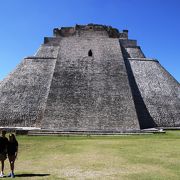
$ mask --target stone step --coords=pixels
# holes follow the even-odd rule
[[[110,136],[114,136],[123,135],[121,136],[130,135],[149,135],[154,133],[119,133],[113,134],[107,133],[109,134],[105,133],[91,134],[93,133],[89,134],[85,133],[81,134],[77,133],[76,134],[70,133],[47,133],[49,134],[45,133],[28,133],[28,136],[103,136],[101,135],[105,136],[103,135]]]
[[[165,131],[160,131],[156,129],[151,129],[148,131],[149,130],[144,130],[129,132],[119,132],[107,131],[109,132],[105,131],[59,131],[43,130],[36,130],[28,131],[28,135],[31,136],[42,136],[59,135],[73,135],[71,136],[78,135],[144,135],[158,133],[165,133]]]

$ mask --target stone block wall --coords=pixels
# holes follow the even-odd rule
[[[136,40],[124,39],[119,39],[121,46],[125,47],[123,48],[127,48],[130,47],[128,48],[132,47],[136,47],[137,45],[137,41]]]
[[[139,125],[136,114],[128,79],[127,74],[118,39],[96,37],[91,38],[87,37],[87,38],[74,37],[64,38],[59,42],[60,44],[59,54],[54,73],[46,108],[42,124],[43,128],[64,130],[65,131],[71,130],[86,131],[125,131],[139,129]],[[92,52],[92,56],[87,56],[90,49]]]
[[[134,60],[130,60],[131,67],[137,84],[142,96],[148,110],[155,123],[160,127],[179,127],[180,125],[180,86],[178,82],[156,61],[148,61]]]
[[[127,47],[126,50],[128,57],[133,58],[145,58],[145,56],[140,47],[138,46],[134,46],[136,47]]]
[[[180,87],[178,82],[161,66],[157,60],[150,59],[146,58],[144,54],[139,46],[132,46],[128,39],[123,41],[121,39],[120,42],[125,62],[129,80],[132,92],[136,110],[141,129],[155,127],[180,127],[180,122],[179,118],[180,116]]]
[[[44,111],[50,85],[55,65],[55,59],[46,58],[42,58],[30,58],[24,59],[14,72],[13,72],[5,79],[3,81],[0,85],[0,122],[1,126],[40,126],[40,122],[42,118]]]

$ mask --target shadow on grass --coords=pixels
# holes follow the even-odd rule
[[[38,177],[50,176],[50,174],[39,174],[29,173],[25,173],[23,174],[17,174],[14,176],[19,177],[33,177],[40,176]]]

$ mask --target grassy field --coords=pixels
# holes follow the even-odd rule
[[[44,136],[35,137],[29,136],[17,136],[19,143],[19,156],[16,162],[16,179],[53,179],[51,180],[60,179],[100,179],[104,180],[108,179],[127,180],[180,180],[180,131],[169,131],[165,134],[143,135],[121,136],[85,136],[73,137],[51,136],[52,137]],[[5,168],[6,168],[5,173],[8,174],[9,170],[9,165],[6,159]]]

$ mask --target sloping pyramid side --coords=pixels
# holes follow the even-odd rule
[[[7,126],[34,127],[38,127],[42,118],[45,108],[45,106],[50,86],[55,66],[58,51],[58,47],[42,45],[35,56],[25,58],[17,67],[14,71],[7,76],[0,84],[0,126],[6,127]]]

